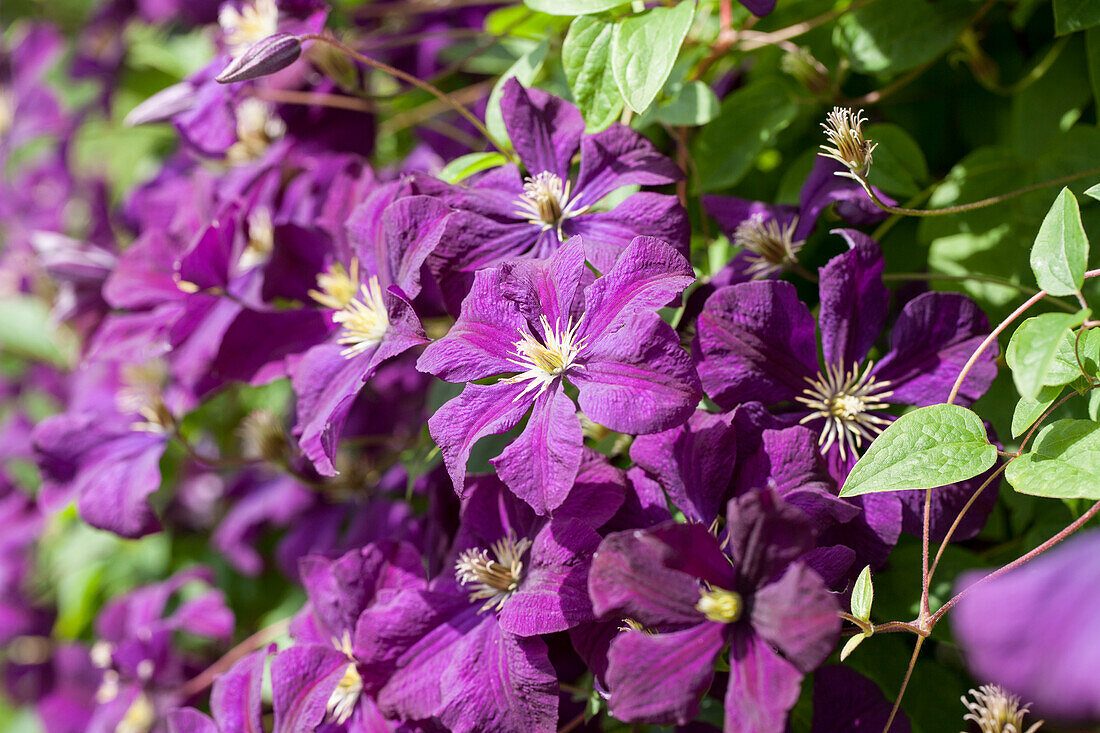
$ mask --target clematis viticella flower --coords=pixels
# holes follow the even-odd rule
[[[969,670],[979,681],[996,684],[1031,704],[1036,717],[1071,724],[1095,724],[1100,718],[1100,646],[1097,642],[1099,631],[1094,602],[1100,569],[1095,559],[1100,543],[1100,532],[1093,530],[1069,540],[1020,567],[985,582],[976,584],[989,570],[967,572],[957,579],[955,592],[967,591],[948,616]]]
[[[449,307],[456,310],[476,271],[516,257],[546,258],[573,236],[581,236],[587,241],[587,257],[598,272],[608,272],[633,239],[639,236],[659,238],[685,254],[690,230],[686,213],[675,196],[646,191],[634,193],[613,208],[601,212],[599,204],[612,193],[627,186],[656,186],[675,182],[683,177],[681,171],[640,134],[618,123],[597,134],[585,135],[583,118],[573,105],[538,89],[526,89],[513,78],[505,83],[501,104],[505,127],[527,175],[511,164],[480,174],[454,186],[435,183],[430,191],[459,212],[450,220],[445,240],[433,259],[433,270],[442,285]],[[575,181],[570,174],[572,157],[580,150],[581,162]]]
[[[665,242],[643,236],[633,240],[611,270],[596,280],[586,266],[587,244],[577,236],[546,260],[517,260],[478,272],[457,321],[445,337],[429,345],[418,360],[418,368],[452,382],[468,382],[461,395],[439,408],[428,424],[457,490],[461,491],[471,447],[482,437],[511,431],[530,412],[526,428],[492,463],[511,490],[541,514],[551,513],[568,495],[581,460],[583,443],[581,424],[564,382],[576,386],[580,408],[593,422],[619,432],[641,435],[668,429],[688,419],[700,397],[698,378],[674,331],[656,313],[695,279],[688,261]],[[474,382],[494,375],[503,377],[491,385]]]
[[[925,292],[904,305],[891,331],[890,347],[877,363],[867,358],[886,324],[890,294],[881,280],[884,263],[878,244],[859,231],[835,230],[849,243],[849,250],[831,259],[820,271],[820,311],[816,321],[789,283],[771,280],[740,283],[721,288],[709,297],[700,316],[692,353],[706,392],[718,405],[728,408],[747,401],[760,401],[781,418],[819,430],[819,446],[835,479],[841,483],[866,445],[894,419],[887,411],[897,405],[925,406],[944,402],[964,363],[989,331],[986,317],[972,300],[957,293]],[[972,481],[934,492],[933,536],[941,537],[978,484]],[[995,353],[987,350],[966,376],[955,403],[969,405],[987,390],[996,373]],[[900,502],[906,532],[919,527],[924,492],[903,492],[876,496],[874,502]],[[963,540],[979,532],[996,499],[996,491],[984,491],[954,538]],[[821,367],[815,334],[821,335]]]
[[[360,616],[356,632],[356,646],[369,651],[364,685],[377,691],[378,704],[385,713],[406,720],[434,720],[451,731],[553,731],[557,729],[559,694],[557,677],[542,636],[569,629],[595,620],[587,591],[588,568],[601,536],[595,530],[612,516],[622,502],[625,482],[621,472],[596,453],[587,452],[574,489],[552,518],[538,517],[494,476],[470,477],[452,556],[455,562],[424,589],[403,590]]]
[[[437,200],[424,196],[407,196],[393,201],[393,186],[379,188],[353,215],[351,222],[354,252],[347,264],[335,260],[317,279],[318,289],[311,295],[330,315],[336,329],[329,340],[312,348],[295,364],[292,381],[298,398],[298,422],[294,429],[302,449],[322,475],[333,476],[336,470],[333,462],[344,422],[357,396],[380,365],[412,348],[428,342],[412,302],[421,292],[421,269],[427,257],[438,245],[451,210]]]
[[[819,575],[800,560],[815,545],[812,519],[768,489],[754,490],[728,502],[723,542],[700,524],[665,523],[646,529],[612,533],[601,542],[590,571],[589,589],[596,613],[626,625],[609,645],[607,677],[609,713],[623,721],[685,725],[697,716],[700,698],[712,687],[717,660],[728,650],[728,681],[725,696],[725,730],[749,733],[778,733],[785,730],[787,714],[798,698],[803,675],[818,667],[834,649],[840,627],[839,606]]]
[[[193,708],[179,708],[169,711],[167,715],[169,733],[234,733],[238,731],[264,731],[262,689],[265,664],[275,649],[275,644],[247,655],[214,680],[211,688],[210,701],[211,717]]]

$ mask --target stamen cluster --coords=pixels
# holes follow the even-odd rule
[[[488,551],[484,549],[469,549],[461,553],[455,565],[457,579],[461,584],[471,586],[470,598],[475,601],[487,599],[478,612],[483,612],[491,609],[500,610],[509,597],[514,593],[522,579],[524,565],[522,559],[531,545],[531,541],[525,538],[517,540],[512,537],[507,537],[494,542]]]
[[[870,413],[886,409],[891,405],[882,401],[894,392],[887,389],[889,382],[879,382],[871,374],[874,362],[869,362],[861,373],[856,365],[848,372],[838,365],[830,365],[814,379],[805,378],[810,385],[796,400],[814,411],[799,421],[803,424],[818,419],[826,420],[818,442],[823,453],[836,442],[843,460],[849,453],[856,455],[864,440],[870,443],[891,421]]]

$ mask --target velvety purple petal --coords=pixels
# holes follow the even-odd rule
[[[666,430],[682,423],[690,417],[702,396],[702,389],[690,357],[681,346],[674,330],[654,313],[640,313],[622,323],[621,331],[603,338],[594,346],[586,350],[584,367],[571,369],[567,378],[578,387],[580,407],[592,421],[618,432],[640,434]]]
[[[220,729],[210,717],[192,708],[181,708],[169,712],[167,719],[169,733],[221,733]],[[249,730],[244,727],[237,730]]]
[[[891,336],[891,350],[876,366],[874,373],[877,380],[888,380],[893,394],[886,400],[892,403],[925,406],[944,402],[963,366],[989,331],[987,317],[969,297],[954,293],[927,292],[906,304],[894,325]],[[997,374],[996,360],[998,349],[994,344],[974,365],[960,388],[957,404],[968,405],[984,394]]]
[[[446,220],[451,210],[437,199],[427,196],[412,196],[397,200],[384,211],[382,224],[384,240],[389,259],[389,271],[382,285],[395,284],[410,298],[414,299],[421,291],[420,279],[421,269],[427,258],[439,244],[446,226]]]
[[[625,473],[620,469],[610,464],[607,457],[585,446],[582,453],[582,460],[578,470],[574,488],[565,501],[554,513],[555,518],[569,518],[576,519],[595,529],[600,528],[612,518],[622,505],[629,490]]]
[[[814,547],[815,533],[812,522],[802,511],[788,504],[771,489],[752,491],[730,501],[727,510],[728,551],[740,578],[751,586],[760,587],[779,575],[790,563]]]
[[[636,237],[625,250],[612,269],[585,289],[585,317],[577,337],[587,337],[589,348],[595,347],[601,340],[612,336],[635,314],[656,310],[668,304],[694,281],[694,272],[686,258],[666,243],[651,237]]]
[[[513,384],[501,382],[493,385],[468,384],[460,395],[439,408],[428,423],[431,436],[440,447],[443,459],[456,490],[461,494],[463,489],[467,462],[474,444],[483,437],[507,432],[516,426],[528,411],[533,402],[531,395],[521,396],[526,386],[522,383]]]
[[[485,548],[500,539],[511,536],[517,539],[531,538],[545,522],[534,513],[529,505],[516,497],[494,473],[467,477],[466,497],[462,502],[459,528],[454,535],[453,552],[473,547]]]
[[[548,260],[516,260],[503,263],[500,267],[500,288],[502,296],[513,302],[534,329],[541,333],[540,318],[544,315],[552,328],[563,331],[569,327],[575,316],[578,305],[578,292],[583,279],[590,279],[592,273],[585,267],[585,247],[579,238],[573,238],[557,250]]]
[[[153,433],[133,432],[109,441],[87,458],[87,462],[74,484],[79,494],[77,505],[82,518],[93,526],[111,531],[124,537],[135,538],[159,530],[160,524],[147,499],[161,486],[160,461],[167,444],[167,436]]]
[[[682,179],[684,175],[671,159],[660,153],[652,143],[637,131],[618,123],[613,123],[610,127],[596,134],[586,136],[580,141],[581,153],[580,168],[572,200],[579,206],[591,206],[618,188],[629,185],[651,186],[673,183]]]
[[[262,684],[266,659],[276,648],[272,645],[244,657],[214,681],[211,692],[211,710],[223,731],[239,731],[243,733],[264,733],[262,717],[263,708],[262,693]]]
[[[521,636],[532,636],[562,631],[595,619],[588,593],[588,582],[590,559],[602,539],[593,529],[576,520],[554,518],[534,539],[530,552],[530,562],[519,588],[506,602],[497,617],[503,631]]]
[[[295,733],[316,729],[324,720],[329,699],[347,670],[349,660],[343,653],[332,647],[310,645],[290,647],[276,654],[271,665],[272,687],[274,691],[274,733]]]
[[[730,480],[734,473],[735,433],[732,427],[732,414],[714,414],[697,410],[684,425],[658,434],[638,436],[631,445],[630,454],[633,461],[655,477],[669,495],[669,499],[692,521],[708,524],[719,515],[729,492]]]
[[[279,298],[295,299],[304,302],[310,302],[309,290],[316,287],[316,274],[324,269],[325,257],[333,248],[331,237],[320,228],[295,224],[279,224],[274,227],[273,240],[274,246],[269,259],[263,266],[262,300],[268,303]]]
[[[316,496],[312,490],[290,477],[282,477],[265,483],[234,502],[219,523],[211,536],[211,545],[220,554],[240,573],[251,576],[259,575],[264,567],[264,561],[256,545],[256,540],[265,525],[285,526],[300,516],[314,503]]]
[[[775,647],[791,662],[803,672],[810,672],[823,662],[835,648],[841,625],[839,614],[840,608],[835,595],[828,591],[819,575],[799,561],[790,565],[780,579],[758,590],[755,595],[750,620],[754,630]]]
[[[201,637],[230,641],[234,628],[234,616],[232,611],[226,604],[224,593],[219,590],[211,590],[183,601],[177,609],[166,621],[173,628]]]
[[[740,0],[741,4],[745,7],[757,17],[762,17],[773,11],[776,4],[776,0]]]
[[[831,259],[820,271],[820,294],[821,302],[819,318],[823,355],[826,364],[847,368],[862,361],[881,332],[886,319],[889,293],[882,281],[882,273],[885,265],[879,245],[863,232],[847,229],[833,231],[848,240],[850,250]]]
[[[553,385],[535,398],[531,413],[524,431],[504,449],[499,456],[491,460],[500,477],[511,491],[526,502],[540,515],[548,515],[565,501],[574,483],[581,459],[583,436],[580,422],[573,402],[558,385]]]
[[[568,179],[571,159],[580,144],[584,129],[584,122],[577,108],[560,98],[534,88],[525,88],[513,77],[504,84],[501,100],[501,111],[509,138],[529,174],[535,176],[544,171],[555,174],[563,181]]]
[[[698,320],[698,331],[693,347],[693,354],[703,386],[708,396],[725,409],[750,400],[772,403],[792,400],[806,387],[806,379],[816,375],[818,367],[814,320],[806,306],[799,301],[794,287],[787,282],[761,281],[722,287],[708,299]]]
[[[642,722],[658,724],[686,724],[695,718],[699,710],[699,701],[712,684],[715,660],[725,644],[724,624],[703,622],[689,628],[674,632],[653,634],[632,630],[624,631],[612,641],[609,653],[609,665],[606,677],[610,693],[608,704],[611,715],[626,722]]]
[[[634,238],[641,236],[654,238],[667,243],[682,254],[687,255],[690,225],[686,211],[675,196],[650,192],[639,192],[628,197],[612,210],[588,212],[566,220],[561,227],[567,237],[580,236],[584,239],[587,259],[598,272],[607,273],[613,268],[618,258]]]
[[[374,350],[349,358],[341,356],[344,346],[330,342],[317,345],[306,352],[295,368],[291,380],[298,399],[297,408],[298,422],[293,431],[299,436],[299,446],[321,475],[336,476],[334,461],[341,432],[347,415],[364,384],[367,366],[372,360]]]
[[[1025,565],[970,589],[950,614],[952,627],[970,671],[979,681],[999,684],[1033,705],[1035,719],[1053,717],[1065,722],[1093,723],[1100,715],[1098,684],[1100,677],[1100,616],[1095,613],[1100,577],[1100,565],[1095,561],[1100,547],[1100,533],[1094,530],[1070,540]],[[976,582],[989,571],[985,570],[964,574],[957,583],[956,592]]]
[[[901,492],[869,494],[846,500],[862,510],[862,515],[851,521],[837,527],[827,533],[828,540],[838,542],[851,548],[856,552],[858,559],[857,566],[870,565],[874,568],[881,567],[886,561],[889,553],[899,539],[903,520],[902,502],[898,495]]]
[[[238,234],[236,216],[238,212],[235,206],[229,213],[212,222],[205,230],[198,235],[194,243],[180,259],[177,268],[178,277],[181,281],[192,284],[203,290],[226,287],[235,262],[234,242]]]
[[[850,667],[839,665],[827,665],[816,671],[813,682],[813,718],[810,733],[882,733],[890,714],[892,703],[875,683]],[[889,733],[911,733],[909,718],[900,709],[889,729]]]
[[[537,637],[522,638],[503,631],[492,615],[487,617],[455,644],[452,664],[443,672],[440,683],[445,693],[439,717],[448,730],[457,733],[510,733],[514,731],[531,731],[535,733],[553,733],[556,729],[559,691],[556,673],[549,660],[545,642]]]
[[[785,733],[787,722],[787,715],[798,699],[801,687],[802,673],[772,650],[765,640],[754,634],[738,634],[731,643],[729,680],[725,698],[725,730],[747,733]]]
[[[828,589],[839,593],[844,591],[853,580],[856,567],[856,553],[853,549],[843,545],[834,545],[830,546],[819,546],[802,557],[801,561],[808,567],[820,576]]]
[[[724,234],[732,240],[733,234],[741,223],[756,216],[765,221],[774,219],[784,225],[790,222],[799,212],[797,207],[786,205],[776,205],[729,196],[707,195],[702,197],[702,204],[707,214],[716,221]]]
[[[614,619],[631,618],[647,626],[698,624],[704,616],[694,608],[700,597],[700,585],[692,575],[667,567],[668,546],[645,530],[630,530],[611,534],[603,540],[594,556],[589,577],[589,591],[597,616]]]
[[[667,522],[647,530],[646,535],[662,544],[662,561],[665,566],[688,574],[712,586],[731,590],[735,584],[735,574],[728,558],[722,551],[719,541],[708,529],[706,525],[694,523]]]
[[[518,371],[516,366],[511,360],[515,353],[515,344],[527,329],[526,321],[514,304],[503,297],[501,275],[497,268],[477,272],[471,291],[463,301],[461,314],[446,336],[428,345],[416,364],[418,369],[452,382],[467,382],[491,376]]]

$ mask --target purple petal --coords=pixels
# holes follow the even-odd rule
[[[703,386],[708,396],[725,409],[750,400],[758,400],[768,404],[792,400],[806,387],[806,379],[816,375],[818,368],[814,321],[807,307],[798,300],[794,287],[787,282],[761,281],[722,287],[708,299],[700,316],[693,354]]]
[[[619,123],[614,123],[604,131],[584,137],[581,141],[581,163],[573,198],[577,205],[586,206],[593,205],[617,189],[629,185],[647,186],[674,183],[684,178],[684,174],[673,161],[658,151],[652,143],[641,134]]]
[[[740,224],[757,215],[764,221],[774,219],[784,226],[790,222],[799,212],[798,208],[790,205],[775,205],[729,196],[707,195],[702,197],[703,206],[707,214],[716,221],[724,234],[732,240],[734,233]]]
[[[729,680],[725,698],[725,730],[747,733],[785,733],[787,721],[787,714],[799,698],[802,675],[795,667],[775,653],[763,639],[753,634],[740,634],[731,643]]]
[[[788,504],[771,489],[753,491],[729,501],[727,513],[727,532],[730,540],[728,550],[739,576],[750,585],[760,587],[779,575],[790,563],[814,547],[815,532],[811,520],[800,510]]]
[[[437,199],[426,196],[412,196],[397,200],[386,209],[382,218],[383,236],[389,259],[389,269],[392,275],[387,274],[386,280],[390,280],[402,290],[410,300],[416,298],[421,289],[420,279],[421,267],[440,242],[451,210]]]
[[[349,659],[335,648],[316,645],[290,647],[276,654],[271,665],[271,679],[274,692],[274,733],[296,733],[300,731],[315,730],[324,720],[329,699],[347,670]]]
[[[574,483],[581,460],[583,435],[573,402],[558,385],[554,385],[535,398],[531,414],[523,433],[508,445],[500,455],[491,461],[504,483],[520,498],[526,502],[540,515],[548,515],[565,501]]]
[[[621,323],[621,330],[605,337],[585,352],[587,363],[569,372],[569,379],[578,387],[580,407],[592,421],[618,432],[640,434],[666,430],[682,423],[689,418],[702,395],[700,384],[689,355],[680,345],[674,330],[656,314],[640,313]]]
[[[534,401],[530,395],[521,396],[526,386],[522,383],[511,384],[502,382],[492,385],[467,384],[462,393],[438,409],[428,423],[431,436],[440,447],[444,463],[457,491],[461,494],[463,490],[467,463],[474,444],[484,436],[504,433],[515,427],[528,411]]]
[[[503,297],[501,273],[499,269],[488,269],[477,272],[471,291],[463,301],[461,314],[446,336],[428,345],[416,364],[419,370],[453,382],[466,382],[516,371],[518,367],[511,361],[515,352],[515,344],[527,329],[526,321],[514,304]]]
[[[888,398],[890,402],[921,406],[944,403],[963,366],[989,331],[987,318],[972,300],[962,294],[930,292],[922,294],[905,305],[894,326],[891,337],[891,350],[876,367],[874,374],[877,379],[889,381],[893,394]],[[959,393],[959,404],[968,405],[984,394],[997,374],[996,359],[998,350],[994,344],[975,364],[964,381]]]
[[[756,591],[751,616],[751,623],[755,631],[781,652],[791,662],[803,672],[810,672],[822,663],[834,650],[841,626],[840,609],[835,595],[826,588],[820,576],[800,562],[791,564],[779,580]]]
[[[448,730],[457,733],[511,733],[515,731],[531,731],[537,733],[555,733],[557,720],[559,691],[557,675],[549,660],[545,642],[537,637],[523,638],[504,632],[493,616],[489,615],[456,643],[451,662],[439,681],[446,694],[438,717]]]
[[[705,622],[680,631],[654,634],[631,630],[622,633],[613,640],[610,647],[607,680],[610,691],[609,708],[610,714],[621,721],[685,725],[695,718],[699,710],[699,701],[712,684],[715,660],[725,644],[724,624]]]
[[[724,502],[728,497],[729,487],[734,468],[735,433],[732,427],[732,415],[718,415],[697,410],[684,425],[662,433],[638,436],[631,445],[630,454],[633,461],[657,479],[668,494],[670,499],[690,520],[707,524],[719,515]]]
[[[555,174],[563,181],[568,180],[571,158],[578,148],[584,131],[584,121],[576,107],[555,96],[534,88],[525,89],[514,77],[504,84],[501,100],[501,110],[508,136],[529,174],[533,176],[545,171]]]
[[[580,236],[584,238],[587,258],[597,271],[605,273],[611,270],[622,253],[636,236],[651,237],[667,243],[683,255],[687,256],[690,233],[690,225],[686,211],[675,196],[650,192],[640,192],[631,195],[611,210],[588,212],[566,220],[561,227],[567,237]]]
[[[583,279],[590,280],[591,272],[585,267],[585,248],[579,238],[573,238],[557,250],[548,260],[518,260],[506,262],[501,265],[500,286],[502,296],[515,303],[519,310],[531,325],[541,333],[540,317],[545,316],[552,327],[562,331],[569,327],[577,314],[579,289]]]
[[[820,272],[820,292],[821,302],[819,319],[825,364],[847,368],[862,361],[879,335],[885,322],[890,293],[883,284],[881,275],[885,264],[878,244],[864,233],[848,229],[840,229],[833,232],[842,236],[848,241],[851,250],[833,258]]]
[[[725,589],[734,589],[736,582],[735,573],[717,538],[704,525],[696,523],[686,524],[675,522],[667,522],[645,531],[648,536],[663,544],[662,562],[666,567],[686,573],[712,586]]]
[[[874,204],[859,184],[849,178],[835,175],[836,171],[847,171],[839,162],[818,155],[813,167],[800,192],[800,222],[795,232],[795,238],[804,239],[811,233],[821,212],[832,203],[837,202],[837,213],[849,223],[858,226],[875,224],[889,215]],[[892,206],[895,202],[876,188],[876,195]]]
[[[210,717],[192,708],[182,708],[168,712],[168,733],[221,733],[220,729]],[[249,729],[241,728],[243,732]]]
[[[535,538],[530,553],[530,564],[519,588],[506,602],[499,614],[500,627],[506,632],[526,637],[563,631],[595,618],[588,592],[588,580],[591,554],[596,550],[601,538],[594,530],[579,521],[567,519],[553,519]]]
[[[342,356],[343,346],[333,343],[323,343],[308,350],[296,366],[292,377],[293,387],[298,399],[297,408],[298,421],[293,432],[298,435],[301,450],[322,476],[333,476],[337,473],[334,464],[339,438],[348,413],[364,384],[368,364],[373,361],[374,351],[357,355],[349,359]]]
[[[124,537],[136,538],[159,530],[160,524],[147,500],[161,486],[160,461],[167,444],[167,436],[161,434],[134,432],[119,437],[106,443],[90,456],[74,484],[79,496],[77,504],[82,518],[93,526],[111,531]]]
[[[625,473],[620,469],[610,464],[607,457],[585,446],[582,453],[582,461],[577,473],[575,484],[567,499],[554,513],[555,518],[569,518],[576,519],[595,529],[600,528],[612,518],[624,502],[628,487]]]
[[[262,708],[262,684],[266,660],[275,649],[274,644],[244,657],[214,681],[211,692],[211,710],[223,731],[239,731],[243,733],[263,733]]]
[[[893,705],[875,683],[850,667],[839,665],[828,665],[816,671],[813,683],[813,720],[810,733],[881,733],[885,726]],[[908,718],[900,709],[888,733],[910,733],[911,727]]]

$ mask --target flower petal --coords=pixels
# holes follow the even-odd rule
[[[276,654],[271,666],[272,687],[274,692],[274,733],[296,733],[300,731],[315,730],[324,720],[329,699],[347,670],[349,659],[335,648],[316,645],[290,647]]]
[[[839,229],[832,232],[846,238],[850,247],[848,251],[831,259],[820,271],[820,294],[821,302],[819,318],[823,355],[826,364],[847,368],[862,361],[879,335],[885,323],[890,293],[883,284],[881,276],[885,265],[879,245],[868,236],[856,230]]]
[[[743,733],[783,733],[786,729],[788,712],[795,705],[800,693],[802,675],[795,667],[775,653],[762,638],[754,634],[738,634],[731,644],[729,681],[725,697],[725,730]]]
[[[840,608],[835,596],[825,586],[820,576],[800,561],[790,565],[780,579],[756,591],[750,620],[754,630],[783,653],[785,657],[803,672],[810,672],[824,661],[835,648],[841,625]]]
[[[669,244],[677,251],[687,256],[690,226],[686,211],[675,196],[648,192],[639,192],[628,197],[611,210],[588,212],[566,220],[561,227],[566,236],[584,236],[587,258],[596,270],[602,273],[610,272],[618,259],[634,238],[641,236],[651,237]]]
[[[586,136],[580,141],[581,162],[573,199],[582,206],[593,205],[615,190],[628,185],[648,186],[669,184],[684,179],[684,174],[671,159],[662,154],[648,139],[634,130],[619,123],[613,123],[610,127],[598,133]]]
[[[504,84],[501,100],[501,111],[509,138],[529,174],[533,176],[545,171],[555,174],[563,181],[568,179],[571,159],[579,147],[585,124],[577,108],[562,99],[535,88],[524,88],[514,76]]]

